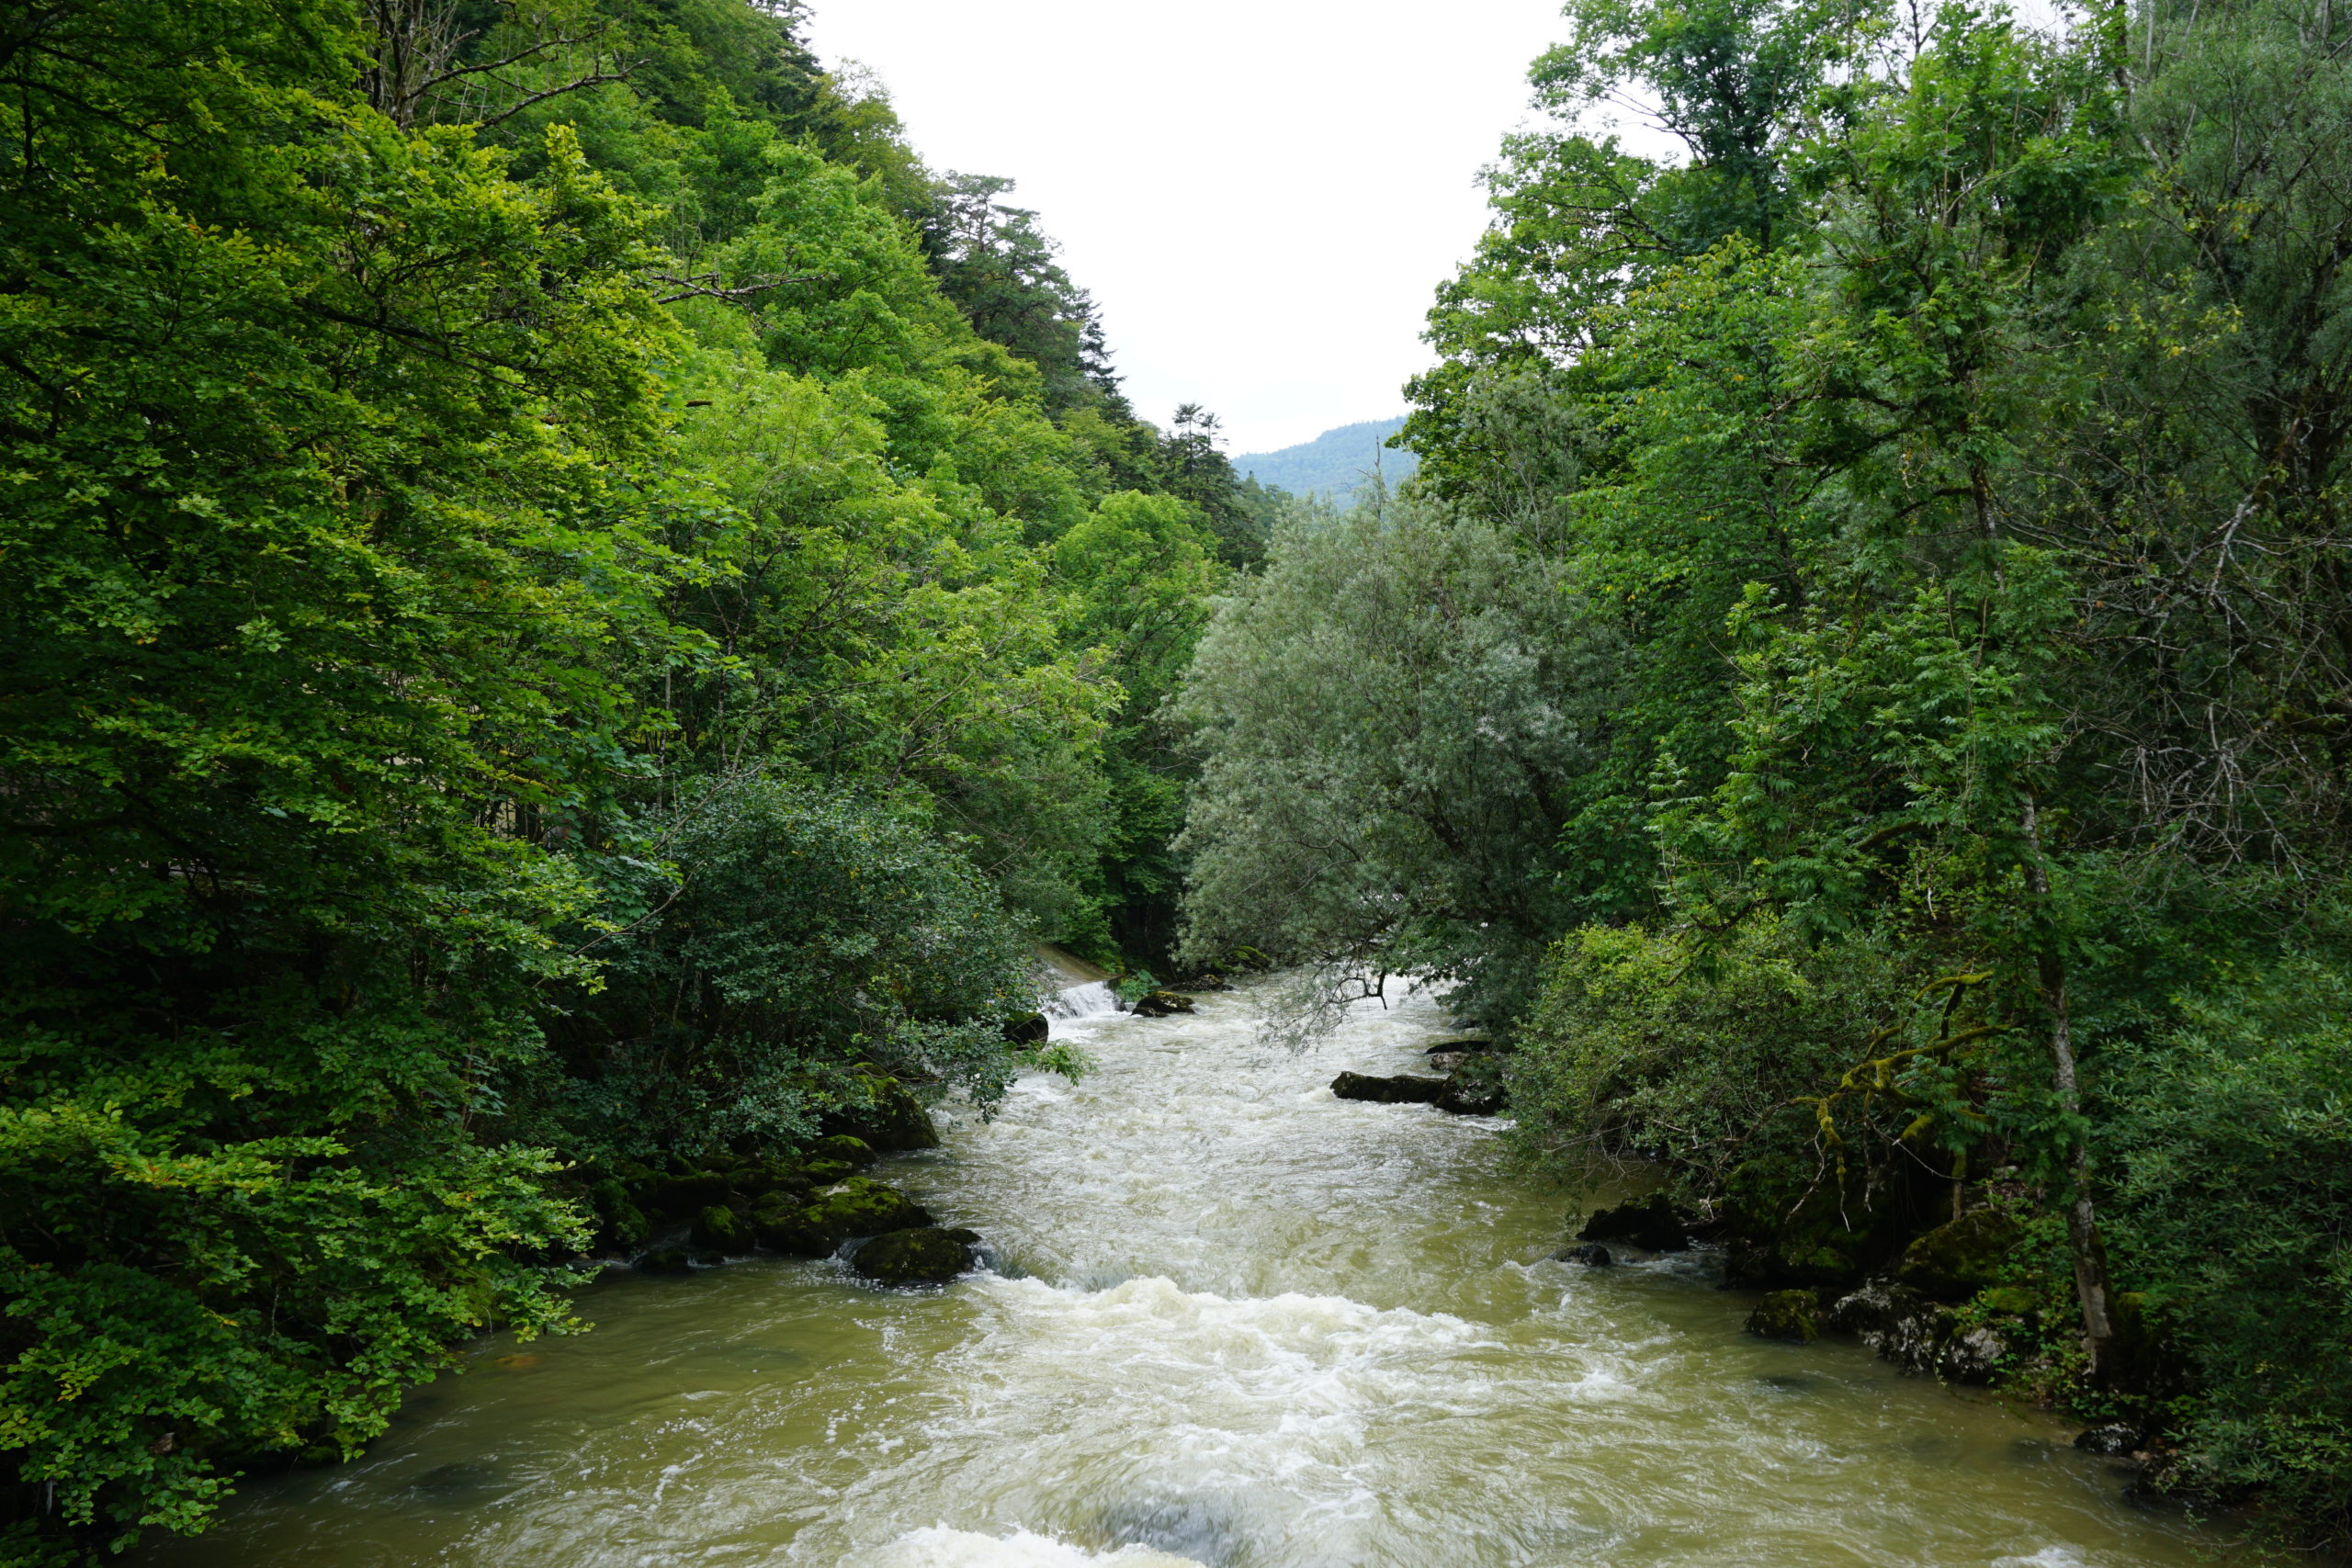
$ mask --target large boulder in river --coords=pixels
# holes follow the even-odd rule
[[[1595,1211],[1578,1233],[1579,1241],[1623,1242],[1650,1251],[1679,1251],[1690,1247],[1688,1230],[1663,1194],[1655,1194],[1642,1201]]]
[[[1331,1091],[1338,1099],[1388,1103],[1434,1103],[1447,1088],[1447,1079],[1408,1075],[1385,1077],[1343,1071],[1331,1082]]]
[[[1443,1089],[1433,1102],[1440,1110],[1454,1114],[1489,1116],[1501,1115],[1508,1108],[1508,1092],[1501,1077],[1490,1060],[1458,1066],[1445,1077]]]
[[[763,1244],[791,1256],[828,1257],[851,1236],[876,1235],[929,1225],[932,1218],[922,1207],[890,1187],[864,1178],[851,1178],[807,1203],[796,1204],[781,1195],[765,1201],[752,1213],[752,1227]]]
[[[820,1131],[828,1135],[845,1134],[858,1138],[876,1151],[891,1151],[936,1147],[940,1138],[926,1109],[897,1078],[875,1073],[858,1073],[853,1080],[852,1100],[824,1113],[820,1120]]]
[[[854,1271],[883,1284],[900,1287],[925,1284],[945,1284],[970,1267],[969,1248],[962,1237],[971,1233],[919,1226],[877,1235],[863,1244],[850,1259]]]
[[[1050,1034],[1049,1021],[1044,1013],[1032,1011],[1008,1019],[1002,1026],[1003,1035],[1007,1042],[1018,1045],[1034,1045],[1046,1043]]]
[[[1993,1209],[1975,1210],[1915,1238],[1905,1250],[1895,1272],[1898,1282],[1938,1301],[1962,1302],[1999,1283],[2001,1267],[2020,1236],[2019,1227],[2012,1218]]]
[[[1135,1002],[1131,1010],[1135,1017],[1156,1018],[1193,1013],[1196,1006],[1191,998],[1165,989],[1148,992]]]
[[[1855,1334],[1866,1347],[1909,1371],[1932,1373],[1956,1383],[1984,1384],[2013,1351],[2009,1336],[2016,1324],[1997,1321],[1963,1327],[1956,1313],[1906,1285],[1876,1279],[1837,1301],[1828,1317],[1832,1326]]]

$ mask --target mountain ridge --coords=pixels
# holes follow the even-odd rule
[[[1317,493],[1344,507],[1351,504],[1376,468],[1392,487],[1411,475],[1418,467],[1418,456],[1408,449],[1386,447],[1384,442],[1405,425],[1404,415],[1358,422],[1329,429],[1309,441],[1269,452],[1238,455],[1230,460],[1236,472],[1295,493]]]

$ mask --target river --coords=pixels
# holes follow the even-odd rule
[[[1448,1568],[1507,1564],[1645,1568],[2153,1568],[2199,1562],[2217,1543],[2176,1517],[2135,1511],[2111,1462],[2076,1454],[2058,1424],[1896,1371],[1853,1346],[1767,1344],[1741,1333],[1746,1299],[1713,1289],[1704,1252],[1596,1270],[1545,1259],[1564,1241],[1565,1194],[1503,1171],[1491,1122],[1331,1098],[1337,1070],[1408,1071],[1446,1021],[1428,998],[1360,1005],[1332,1041],[1302,1055],[1261,1043],[1249,990],[1203,998],[1197,1015],[1148,1021],[1114,1014],[1058,1023],[1101,1060],[1082,1084],[1028,1077],[992,1123],[948,1111],[944,1146],[877,1172],[989,1239],[1002,1268],[922,1295],[865,1289],[834,1264],[753,1260],[673,1280],[614,1270],[580,1298],[592,1335],[482,1348],[465,1374],[422,1391],[363,1460],[250,1484],[209,1536],[144,1553],[156,1568],[845,1566],[855,1568]]]

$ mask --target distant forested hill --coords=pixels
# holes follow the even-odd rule
[[[1232,460],[1235,470],[1245,476],[1254,476],[1260,483],[1300,494],[1317,492],[1344,507],[1373,473],[1375,462],[1392,487],[1412,474],[1418,465],[1418,457],[1409,450],[1385,448],[1383,444],[1405,424],[1402,417],[1353,423],[1325,432],[1311,441],[1270,453],[1240,456]]]

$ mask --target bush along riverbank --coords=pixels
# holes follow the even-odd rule
[[[1593,1215],[1578,1240],[1665,1249],[1695,1235],[1723,1248],[1726,1287],[1758,1292],[1750,1331],[1798,1342],[1842,1332],[1912,1371],[2014,1393],[2084,1424],[2080,1447],[2133,1461],[2136,1492],[2200,1508],[2236,1507],[2283,1534],[2316,1540],[2345,1502],[2336,1434],[2345,1391],[2345,1305],[2324,1286],[2341,1244],[2346,1071],[2337,995],[2324,969],[2293,972],[2291,996],[2251,988],[2196,1009],[2166,1046],[2188,1060],[2166,1075],[2128,1053],[2085,1096],[2098,1130],[2085,1141],[2100,1231],[2087,1269],[2079,1242],[2075,1150],[2007,1098],[2041,1045],[2030,1030],[1934,976],[1924,985],[1874,943],[1804,948],[1760,919],[1697,965],[1698,935],[1589,931],[1566,942],[1510,1067],[1520,1157],[1587,1179],[1622,1176],[1635,1162],[1667,1180],[1645,1203]],[[1939,1044],[1963,1033],[1981,1043],[1963,1069],[1924,1077]],[[2106,1314],[2092,1333],[2086,1297]]]

